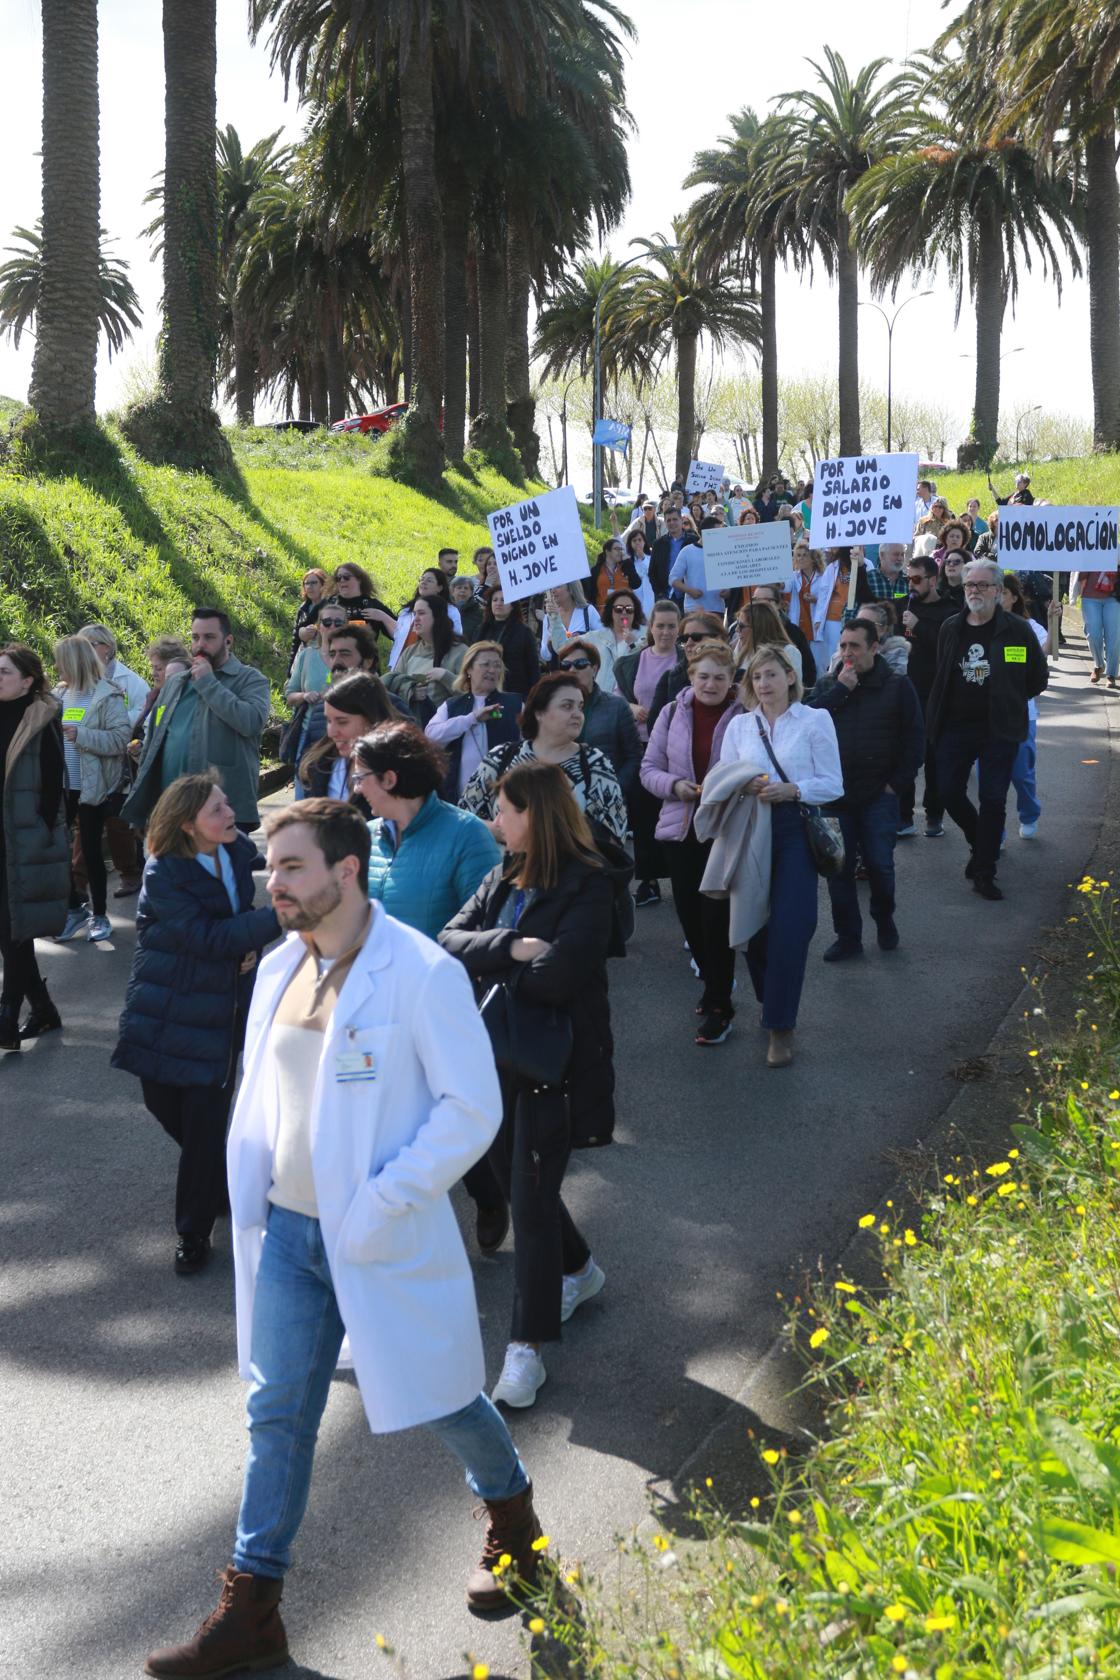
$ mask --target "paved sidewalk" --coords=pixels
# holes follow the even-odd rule
[[[733,1424],[735,1399],[779,1328],[774,1296],[804,1264],[835,1255],[892,1178],[890,1154],[922,1139],[955,1094],[952,1066],[986,1048],[1068,887],[1084,868],[1099,833],[1112,771],[1107,719],[1120,697],[1089,689],[1080,644],[1067,652],[1040,707],[1041,838],[1024,844],[1012,819],[1001,878],[1007,901],[989,906],[966,889],[960,834],[898,845],[900,951],[830,970],[819,959],[831,935],[824,889],[794,1068],[773,1074],[740,966],[740,1012],[728,1044],[705,1053],[691,1044],[696,992],[670,902],[641,914],[629,957],[611,966],[620,1123],[615,1147],[575,1158],[570,1201],[609,1277],[605,1293],[582,1309],[546,1357],[549,1379],[534,1410],[512,1416],[547,1528],[565,1555],[595,1566],[720,1420]],[[0,1512],[0,1673],[24,1680],[117,1680],[137,1673],[149,1646],[187,1634],[215,1601],[214,1573],[227,1560],[245,1450],[242,1386],[233,1367],[232,1270],[223,1226],[213,1267],[194,1281],[171,1273],[174,1149],[140,1105],[136,1082],[107,1066],[133,945],[127,917],[116,917],[110,946],[41,946],[67,1031],[0,1062]],[[285,1617],[304,1680],[356,1680],[387,1671],[373,1641],[379,1631],[406,1656],[409,1680],[451,1680],[482,1659],[496,1678],[529,1673],[520,1619],[477,1621],[466,1612],[461,1587],[481,1536],[454,1464],[423,1432],[371,1439],[351,1382],[338,1380],[324,1420],[312,1497],[285,1597]],[[508,1324],[512,1261],[508,1250],[475,1266],[491,1377],[497,1377]]]

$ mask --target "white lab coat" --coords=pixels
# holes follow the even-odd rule
[[[464,969],[430,940],[394,919],[375,902],[367,938],[345,981],[323,1042],[311,1126],[312,1165],[323,1238],[351,1359],[371,1429],[378,1433],[408,1428],[453,1413],[472,1402],[484,1386],[484,1362],[472,1276],[448,1192],[489,1146],[500,1125],[502,1104],[492,1051]],[[253,1296],[265,1232],[278,1118],[277,1088],[267,1052],[268,1033],[278,1002],[306,947],[295,933],[262,961],[249,1016],[243,1078],[226,1149],[235,1263],[238,1355],[242,1377],[250,1378]],[[377,1072],[373,1080],[340,1081],[336,1076],[338,1055],[368,1050]]]

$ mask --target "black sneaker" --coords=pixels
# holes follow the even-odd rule
[[[211,1243],[209,1238],[191,1234],[177,1237],[174,1264],[174,1271],[181,1276],[193,1275],[205,1267],[211,1257]]]
[[[989,901],[1000,901],[1005,897],[992,876],[977,875],[972,879],[973,890],[976,894]]]
[[[925,837],[930,838],[944,838],[945,830],[942,822],[932,822],[927,820],[925,831]]]
[[[640,881],[634,897],[635,908],[639,909],[661,903],[661,894],[659,884],[655,881]]]
[[[975,879],[975,861],[974,854],[970,852],[969,858],[964,870],[965,878],[971,881]]]
[[[709,1047],[723,1043],[729,1035],[732,1024],[732,1016],[722,1011],[713,1009],[706,1013],[697,1027],[695,1042],[698,1046]]]
[[[838,938],[827,949],[823,954],[822,960],[828,963],[835,963],[863,955],[863,948],[862,943]]]
[[[892,951],[898,948],[900,941],[899,934],[893,918],[888,917],[881,920],[877,925],[877,942],[880,949],[884,951]]]

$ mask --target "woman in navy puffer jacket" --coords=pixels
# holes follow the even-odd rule
[[[159,797],[145,834],[149,851],[138,907],[136,949],[112,1064],[140,1077],[145,1105],[181,1148],[176,1194],[176,1271],[185,1276],[197,1271],[208,1261],[213,1221],[225,1202],[225,1135],[257,955],[281,930],[271,907],[252,910],[254,845],[236,830],[233,811],[214,773],[181,776]]]

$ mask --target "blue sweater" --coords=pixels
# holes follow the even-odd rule
[[[369,873],[369,896],[381,902],[390,915],[433,939],[476,891],[481,881],[501,858],[500,849],[483,822],[473,814],[444,802],[432,792],[398,840],[386,819],[374,819],[369,825],[372,843]]]
[[[225,848],[233,863],[241,913],[234,914],[224,885],[193,858],[170,856],[147,859],[138,906],[136,948],[112,1064],[143,1079],[175,1086],[221,1086],[230,1075],[237,1051],[238,1007],[246,1004],[256,971],[240,976],[240,960],[278,936],[280,929],[272,908],[251,909],[254,892],[251,865],[256,848],[241,834]]]

